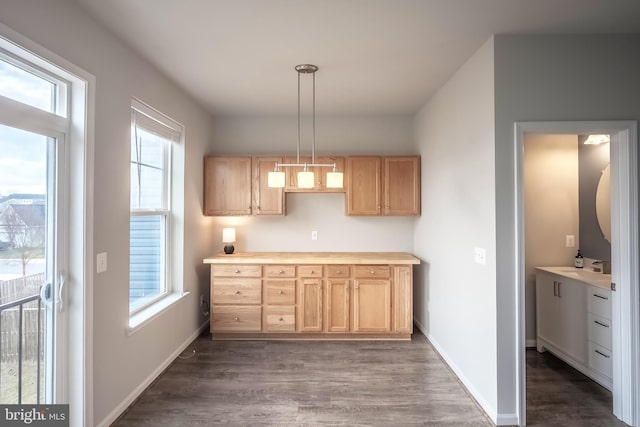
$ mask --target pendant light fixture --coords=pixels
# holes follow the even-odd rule
[[[297,139],[297,160],[295,164],[290,164],[276,163],[273,171],[268,173],[268,187],[277,188],[281,188],[285,187],[285,173],[279,169],[286,167],[303,167],[304,169],[297,174],[297,184],[298,188],[314,188],[315,176],[313,171],[309,170],[310,167],[316,168],[329,167],[333,167],[332,171],[327,173],[326,184],[327,188],[343,188],[343,173],[336,171],[336,164],[323,164],[315,163],[315,74],[318,70],[318,66],[311,64],[301,64],[294,67],[298,74],[297,115],[298,136]],[[311,163],[300,163],[301,126],[300,89],[300,80],[301,74],[312,74],[313,79],[312,94],[312,136]]]

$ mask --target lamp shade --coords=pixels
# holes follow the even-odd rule
[[[268,187],[271,188],[284,188],[285,186],[285,173],[281,171],[273,171],[268,173]]]
[[[232,243],[236,242],[236,237],[235,228],[223,228],[222,237],[222,242],[225,243]]]
[[[314,172],[310,171],[302,171],[297,173],[297,180],[298,188],[313,188],[314,186],[314,182],[315,178],[314,176]]]
[[[328,172],[326,176],[326,187],[329,188],[343,188],[343,173],[341,172]]]

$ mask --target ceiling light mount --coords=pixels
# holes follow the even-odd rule
[[[298,73],[309,74],[314,73],[318,71],[318,66],[311,64],[301,64],[296,66],[295,65],[295,69]]]
[[[297,184],[298,188],[313,188],[315,180],[314,172],[308,170],[308,167],[317,167],[315,168],[329,167],[333,168],[332,171],[327,173],[326,186],[329,188],[343,188],[343,173],[336,170],[336,164],[323,164],[315,163],[315,130],[316,126],[315,113],[315,73],[319,70],[318,66],[311,64],[301,64],[294,67],[298,74],[297,121],[298,128],[297,147],[297,160],[295,164],[289,164],[275,163],[274,171],[268,173],[268,187],[275,188],[280,188],[285,187],[285,173],[280,170],[280,168],[289,167],[304,167],[303,171],[298,172],[297,177]],[[312,132],[311,163],[300,163],[301,122],[300,93],[300,76],[303,74],[312,74],[313,78],[312,95]]]

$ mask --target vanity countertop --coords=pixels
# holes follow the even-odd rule
[[[211,257],[204,259],[204,264],[420,264],[420,260],[412,255],[407,253],[395,252],[251,252],[243,253],[241,252],[228,255],[224,254],[215,255]]]
[[[611,275],[573,267],[567,266],[551,266],[549,267],[536,267],[536,270],[542,271],[559,275],[568,278],[583,282],[583,283],[605,289],[611,289]]]

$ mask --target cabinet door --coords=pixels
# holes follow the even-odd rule
[[[282,188],[268,188],[268,173],[274,170],[275,163],[281,163],[283,158],[277,157],[253,157],[253,206],[255,215],[284,215],[284,192]]]
[[[204,165],[204,214],[210,216],[222,216],[251,215],[251,157],[206,157]]]
[[[405,216],[420,215],[420,162],[418,156],[392,156],[384,158],[384,211],[385,215]]]
[[[559,346],[557,328],[557,311],[558,299],[556,296],[557,290],[555,277],[544,273],[538,272],[536,275],[536,314],[537,336],[557,346]]]
[[[322,332],[322,279],[300,279],[299,283],[300,295],[299,302],[300,306],[298,312],[300,317],[298,323],[300,332]]]
[[[413,332],[412,295],[412,288],[413,284],[412,277],[412,266],[394,266],[394,281],[393,286],[394,292],[393,296],[394,330],[395,332],[411,334]]]
[[[350,296],[349,298],[350,282],[348,279],[328,279],[326,288],[327,298],[326,310],[327,328],[327,332],[348,332],[350,329],[349,318]]]
[[[587,297],[587,293],[588,286],[580,282],[564,278],[560,278],[558,287],[557,298],[559,300],[558,309],[558,322],[555,326],[558,332],[558,341],[563,351],[582,363],[587,364],[588,358],[587,338],[588,334]]]
[[[391,281],[378,279],[354,279],[354,298],[353,311],[354,309],[353,328],[354,332],[390,332],[391,328]]]
[[[357,157],[348,157],[347,162],[347,178],[346,203],[347,215],[380,215],[382,212],[381,199],[381,182],[382,161],[380,157],[368,156],[359,156]]]

